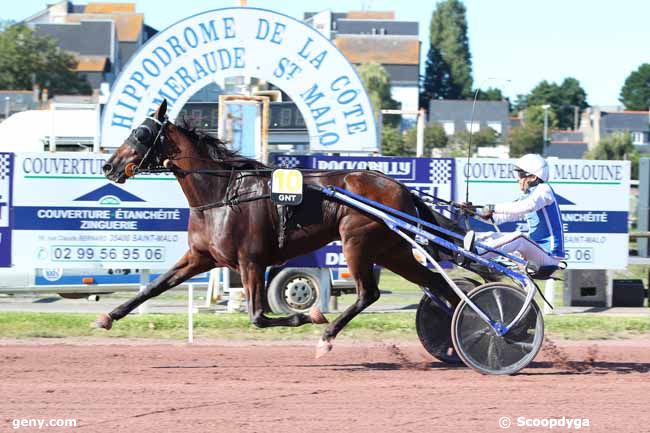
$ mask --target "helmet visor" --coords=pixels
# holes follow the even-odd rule
[[[514,170],[517,175],[517,177],[521,179],[526,177],[531,175],[527,172],[526,171],[519,168],[515,168]]]

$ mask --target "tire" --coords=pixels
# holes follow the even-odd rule
[[[416,328],[418,337],[421,343],[427,352],[437,359],[445,363],[452,365],[458,365],[462,364],[462,360],[457,356],[451,337],[451,331],[452,315],[434,302],[425,294],[422,298],[418,306],[416,314]],[[455,278],[454,281],[463,292],[469,292],[479,285],[476,281],[465,278]],[[446,303],[450,310],[452,304]]]
[[[272,280],[267,289],[267,302],[272,313],[283,314],[302,313],[308,311],[310,307],[317,303],[320,295],[320,288],[319,277],[316,272],[304,269],[292,268],[287,268],[279,272]]]
[[[528,309],[518,323],[503,336],[499,336],[490,325],[484,322],[467,303],[461,302],[454,313],[451,327],[453,344],[457,354],[467,366],[483,374],[498,375],[514,374],[524,368],[535,358],[543,343],[544,331],[543,317],[537,303],[533,300]],[[525,292],[516,287],[501,283],[490,283],[475,288],[468,296],[490,319],[507,324],[517,315],[526,298]]]

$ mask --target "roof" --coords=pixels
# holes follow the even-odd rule
[[[588,149],[587,143],[573,143],[571,144],[563,142],[558,143],[556,142],[551,142],[546,148],[546,156],[561,158],[577,159],[581,159],[583,155]]]
[[[361,20],[339,19],[337,29],[339,37],[342,35],[359,34],[390,35],[405,35],[418,36],[419,32],[418,21],[372,20]]]
[[[116,27],[117,39],[121,42],[133,42],[137,41],[143,28],[144,22],[144,15],[141,13],[85,13],[81,14],[70,14],[66,16],[66,21],[70,23],[78,23],[82,21],[107,20],[113,20]]]
[[[0,90],[0,114],[4,115],[7,109],[11,112],[21,111],[34,108],[37,106],[38,102],[34,97],[34,91],[22,90]]]
[[[647,131],[650,130],[650,113],[647,111],[623,111],[621,112],[601,112],[601,127],[602,131],[613,130]]]
[[[76,23],[39,23],[34,26],[39,34],[46,34],[52,37],[58,41],[58,45],[61,49],[86,56],[103,56],[110,57],[113,52],[112,46],[114,37],[113,23],[109,20],[92,20]]]
[[[76,67],[73,69],[78,72],[101,72],[105,70],[108,62],[108,58],[104,56],[88,56],[74,55],[77,62]]]
[[[551,131],[551,142],[561,144],[578,144],[585,143],[582,131],[566,130],[557,130],[555,131]]]
[[[362,63],[375,62],[383,64],[400,64],[419,65],[420,55],[420,43],[417,37],[391,36],[379,36],[375,35],[371,36],[361,35],[339,35],[334,41],[335,44],[352,63]]]
[[[30,94],[34,91],[30,90],[0,90],[0,95],[19,94]]]
[[[473,100],[431,100],[429,106],[429,119],[433,121],[448,120],[464,120],[468,121],[473,117],[475,121],[488,120],[510,122],[508,106],[508,101],[486,101],[480,100],[476,102],[473,115],[472,114]]]
[[[90,3],[85,6],[84,11],[86,13],[111,13],[120,12],[135,13],[136,9],[135,3],[108,3],[98,2],[96,3]]]
[[[395,11],[350,11],[346,14],[346,18],[353,19],[357,19],[390,20],[395,20]]]

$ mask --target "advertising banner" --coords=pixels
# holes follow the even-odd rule
[[[626,267],[629,253],[628,222],[630,178],[630,161],[604,161],[590,160],[548,159],[550,171],[549,183],[554,191],[561,209],[567,258],[569,269],[621,269]],[[467,185],[470,199],[475,204],[492,204],[513,201],[521,194],[513,170],[513,160],[479,158],[470,160],[456,159],[456,195],[464,198]],[[503,231],[515,230],[527,231],[526,223],[522,222],[502,226]]]
[[[327,170],[377,170],[396,179],[409,187],[446,200],[453,200],[455,190],[453,184],[455,176],[455,167],[454,160],[450,158],[410,158],[406,157],[348,156],[300,155],[272,155],[272,162],[279,166],[289,168],[309,168]],[[312,253],[292,259],[286,266],[307,267],[343,267],[347,266],[344,255],[342,254],[340,241],[336,241]]]
[[[172,266],[187,249],[187,224],[189,212],[185,198],[174,177],[170,175],[140,175],[120,185],[107,181],[102,172],[102,167],[109,155],[82,153],[17,153],[15,157],[14,189],[13,258],[15,266],[31,268],[130,268],[163,269]]]

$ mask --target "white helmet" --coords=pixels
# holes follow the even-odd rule
[[[518,159],[515,164],[515,167],[527,173],[537,176],[542,182],[547,182],[549,178],[549,168],[547,163],[545,159],[541,156],[537,154],[526,154]]]

